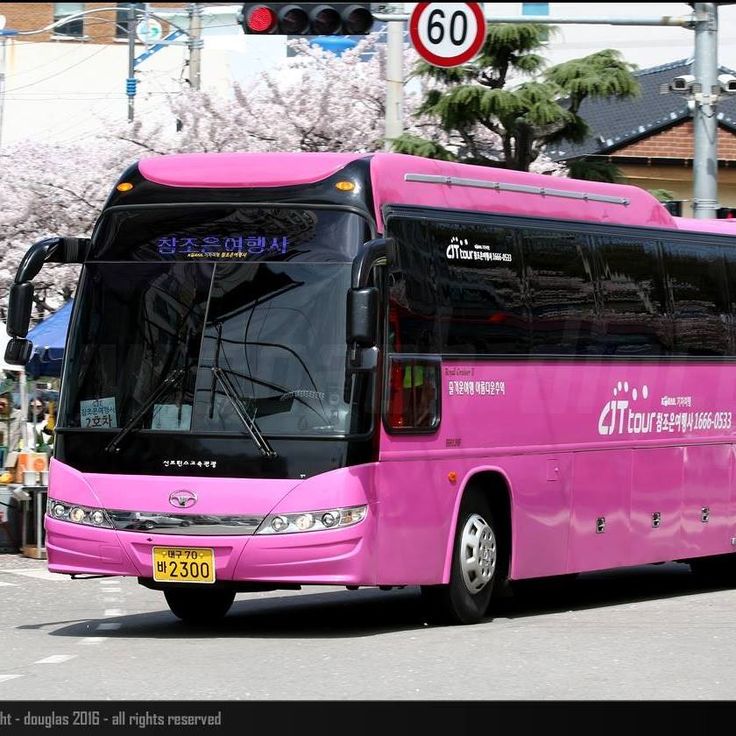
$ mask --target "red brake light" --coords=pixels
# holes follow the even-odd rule
[[[249,11],[246,21],[248,29],[253,33],[268,33],[276,27],[277,23],[277,17],[275,12],[267,6],[256,6]]]

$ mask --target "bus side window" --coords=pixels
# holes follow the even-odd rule
[[[604,355],[651,356],[666,356],[672,352],[672,326],[668,308],[661,255],[656,241],[638,236],[603,235],[598,233],[594,238],[600,271],[601,315],[601,328]]]
[[[389,368],[388,404],[386,411],[387,429],[391,432],[433,432],[438,428],[440,421],[440,393],[439,389],[440,361],[434,358],[414,358],[391,356]]]
[[[677,356],[723,356],[729,354],[729,338],[728,329],[729,301],[723,250],[715,245],[704,247],[699,244],[673,241],[663,243],[665,270],[672,295],[674,310],[674,351]]]
[[[539,355],[600,355],[600,323],[594,285],[595,278],[592,251],[583,232],[525,228],[521,232],[524,244],[524,259],[528,275],[532,317],[532,353]]]

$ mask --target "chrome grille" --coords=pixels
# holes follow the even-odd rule
[[[253,535],[265,517],[261,516],[223,516],[215,515],[120,511],[121,510],[107,510],[106,512],[113,524],[114,528],[121,531],[163,534],[210,535]]]

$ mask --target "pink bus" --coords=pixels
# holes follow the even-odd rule
[[[640,188],[579,181],[388,154],[273,153],[177,155],[142,160],[122,174],[88,240],[52,237],[33,245],[20,266],[10,297],[8,361],[24,364],[31,347],[26,339],[34,277],[46,261],[83,263],[67,344],[46,523],[49,570],[61,574],[127,576],[163,593],[174,615],[188,622],[211,621],[226,614],[237,592],[298,588],[305,585],[420,586],[434,621],[479,622],[506,582],[673,560],[687,560],[697,571],[728,574],[736,541],[736,379],[736,224],[673,218],[661,204]]]

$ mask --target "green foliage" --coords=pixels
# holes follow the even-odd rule
[[[614,164],[608,161],[582,158],[569,162],[568,166],[568,170],[570,178],[609,183],[617,183],[623,180],[623,174],[619,168]]]
[[[582,58],[559,64],[547,71],[546,76],[547,80],[558,86],[568,96],[572,111],[577,111],[582,100],[588,97],[593,99],[612,97],[623,98],[636,96],[640,92],[638,83],[631,73],[636,68],[621,59],[619,51],[607,49]]]
[[[427,84],[424,100],[415,115],[428,118],[437,124],[446,140],[427,140],[414,136],[403,136],[394,142],[394,150],[449,160],[454,156],[457,160],[527,170],[546,145],[564,140],[581,143],[590,130],[578,111],[585,98],[627,98],[639,93],[638,83],[631,73],[635,67],[622,59],[618,51],[608,49],[545,69],[545,60],[537,53],[549,33],[555,33],[557,29],[539,24],[489,24],[487,37],[481,52],[473,62],[462,67],[446,69],[419,62],[413,72]],[[590,166],[590,175],[604,177],[596,180],[609,181],[618,173]]]
[[[439,160],[452,161],[456,161],[458,158],[438,143],[409,134],[405,134],[393,140],[392,148],[395,152],[420,156]]]
[[[675,193],[669,190],[664,189],[660,188],[646,190],[660,202],[665,202],[672,201],[676,199]]]

